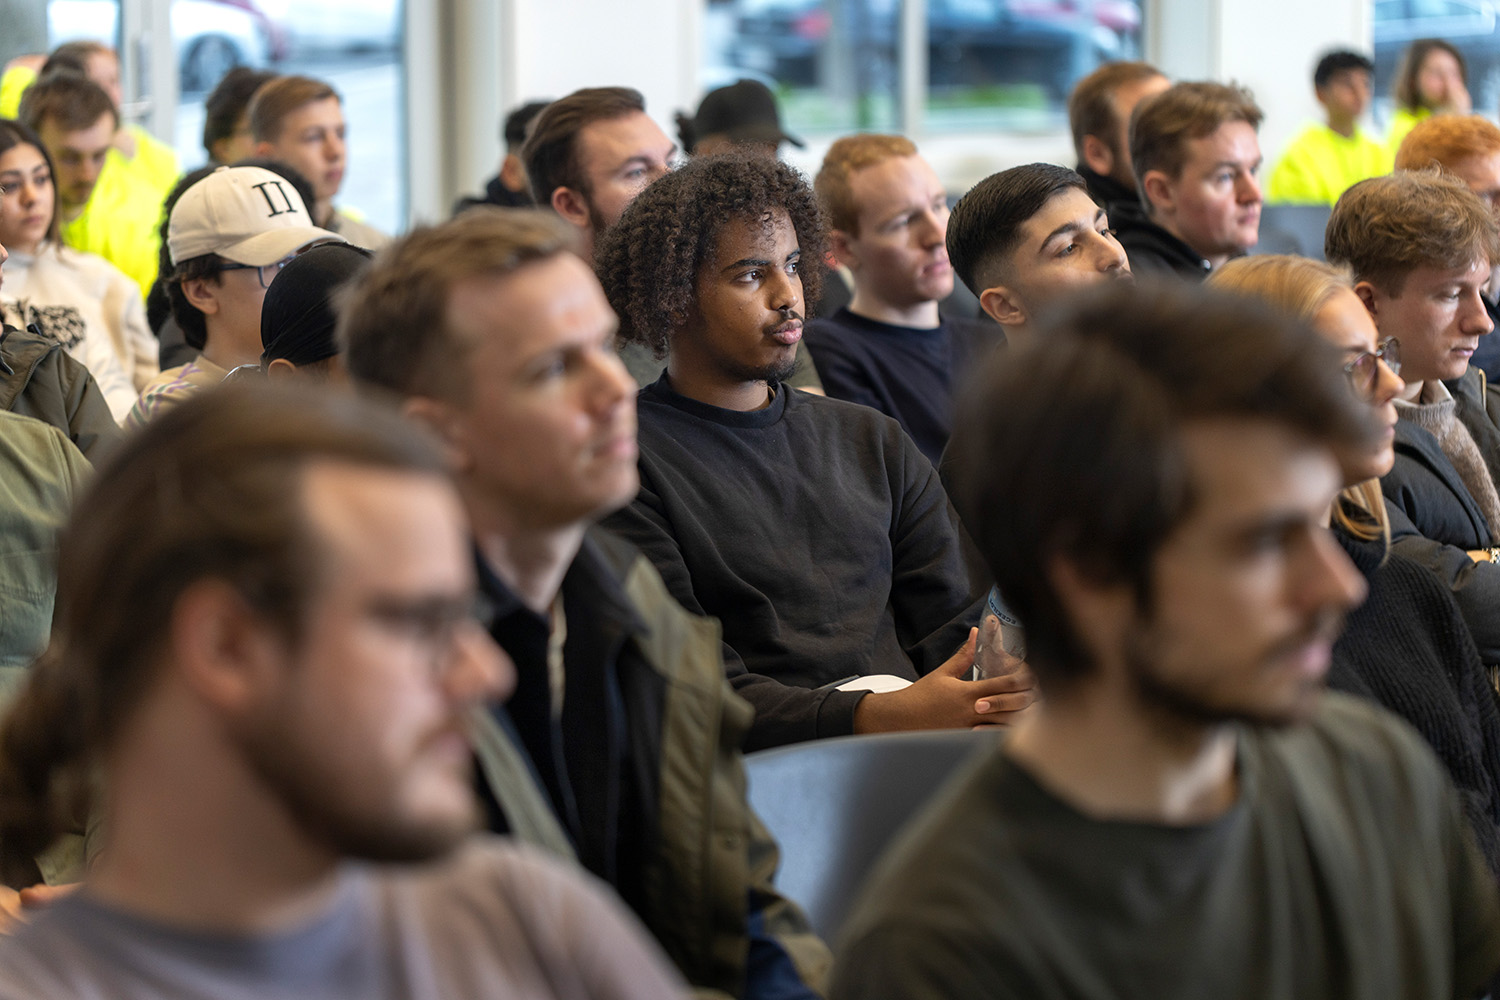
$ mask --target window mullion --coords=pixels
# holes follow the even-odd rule
[[[928,24],[926,0],[904,0],[900,3],[899,94],[899,121],[901,130],[908,136],[919,139],[924,133],[928,80]]]

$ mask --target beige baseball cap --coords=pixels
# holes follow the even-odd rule
[[[280,175],[260,167],[221,167],[187,189],[172,208],[168,228],[168,249],[173,264],[211,253],[241,264],[260,266],[273,264],[308,244],[325,241],[346,242],[342,236],[315,226],[296,188]]]

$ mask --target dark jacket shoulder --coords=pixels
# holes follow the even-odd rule
[[[1381,480],[1381,488],[1386,498],[1405,515],[1424,537],[1468,550],[1487,547],[1494,543],[1492,529],[1454,467],[1432,435],[1411,421],[1403,419],[1396,422],[1394,443],[1395,461],[1391,470]]]
[[[63,431],[95,466],[123,434],[113,417],[98,385],[85,367],[67,353],[56,339],[47,336],[34,325],[21,329],[6,325],[0,333],[0,407],[51,424]]]
[[[1173,274],[1195,281],[1202,281],[1211,270],[1209,262],[1184,242],[1150,219],[1140,206],[1122,203],[1119,209],[1110,212],[1109,219],[1119,242],[1126,252],[1132,271],[1138,274],[1146,273]]]

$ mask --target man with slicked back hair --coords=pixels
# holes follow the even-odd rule
[[[127,441],[80,501],[62,538],[54,638],[0,725],[0,843],[10,852],[35,853],[77,818],[98,813],[107,841],[75,893],[54,902],[0,943],[0,999],[45,1000],[104,995],[130,1000],[168,996],[255,1000],[289,997],[682,998],[681,982],[631,917],[604,891],[538,852],[473,833],[478,821],[467,732],[470,713],[513,687],[513,667],[472,619],[474,579],[461,504],[438,444],[390,410],[350,396],[247,384],[204,391]]]

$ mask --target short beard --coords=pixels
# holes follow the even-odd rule
[[[589,221],[596,247],[599,241],[610,226],[600,213],[590,197],[585,196],[585,200]]]
[[[1261,711],[1251,708],[1216,705],[1197,694],[1163,679],[1154,667],[1158,659],[1152,623],[1141,622],[1141,628],[1128,633],[1123,653],[1125,663],[1139,703],[1165,724],[1186,728],[1215,726],[1230,722],[1244,722],[1252,725],[1279,727],[1296,723],[1304,716],[1298,712]],[[1315,628],[1320,634],[1331,627],[1336,636],[1341,629],[1335,624],[1342,619],[1335,615],[1332,626],[1323,618]],[[1311,693],[1325,689],[1326,683],[1310,682]]]
[[[754,381],[763,381],[772,389],[782,384],[796,373],[798,366],[797,358],[794,353],[788,360],[761,366],[749,366],[726,362],[725,374],[737,381],[745,382]]]
[[[434,860],[449,853],[478,826],[480,817],[477,802],[472,805],[468,815],[441,822],[403,822],[399,816],[368,815],[347,805],[346,792],[337,787],[337,781],[317,767],[316,753],[302,746],[293,727],[279,720],[271,725],[251,725],[237,735],[237,743],[247,765],[268,792],[284,808],[299,829],[340,856],[390,863],[410,863]]]

